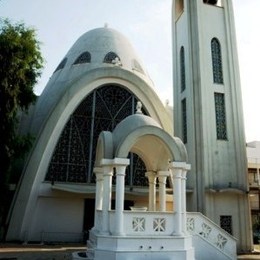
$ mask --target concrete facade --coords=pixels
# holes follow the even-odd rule
[[[69,51],[65,56],[67,60],[67,64],[61,70],[55,71],[47,85],[28,117],[23,118],[24,129],[32,133],[36,138],[33,148],[26,161],[22,181],[17,192],[17,197],[14,203],[7,236],[7,240],[28,240],[39,241],[41,237],[40,233],[53,232],[60,233],[71,233],[70,227],[64,224],[63,227],[54,224],[55,228],[51,227],[44,221],[37,222],[38,216],[52,217],[51,210],[47,212],[37,206],[42,204],[46,197],[51,198],[55,200],[61,197],[70,197],[75,198],[76,205],[84,205],[85,198],[90,198],[94,199],[95,190],[91,189],[94,185],[66,183],[51,185],[45,179],[49,164],[62,131],[74,110],[81,104],[82,100],[96,89],[109,84],[120,86],[135,95],[147,109],[149,113],[168,133],[172,134],[172,122],[166,109],[153,89],[152,82],[143,68],[141,72],[135,69],[134,64],[141,64],[132,47],[123,35],[113,29],[107,28],[100,28],[91,31],[82,36]],[[86,49],[90,51],[92,58],[91,63],[73,65],[73,61]],[[121,65],[103,62],[104,57],[111,51],[118,54],[121,60]],[[59,222],[66,223],[67,216],[60,215]],[[73,217],[72,210],[77,206],[73,205],[71,210],[68,206],[67,211]],[[36,221],[38,226],[36,230],[31,224]],[[82,213],[82,208],[76,210]],[[77,216],[75,222],[79,220]],[[77,226],[76,230],[80,230]]]
[[[181,188],[181,198],[173,198],[172,194],[180,189],[170,174],[164,175],[169,169],[169,161],[186,162],[192,166],[187,182],[187,210],[204,213],[210,219],[237,238],[239,251],[250,251],[252,247],[251,233],[248,228],[250,224],[249,207],[247,190],[245,142],[235,40],[232,3],[223,0],[221,5],[212,5],[202,1],[174,0],[173,5],[174,116],[175,140],[173,136],[173,124],[169,106],[164,106],[153,88],[153,84],[142,63],[128,41],[121,33],[109,28],[99,28],[88,32],[80,37],[68,52],[50,79],[45,89],[28,115],[21,117],[21,132],[29,132],[35,136],[35,143],[28,157],[24,163],[22,179],[17,189],[15,199],[10,212],[9,227],[6,240],[35,241],[82,241],[82,233],[89,230],[88,223],[95,225],[93,217],[94,210],[102,206],[100,200],[96,198],[96,184],[100,180],[96,176],[101,159],[127,158],[129,151],[134,152],[147,168],[138,177],[141,181],[135,185],[126,185],[123,191],[111,184],[112,172],[106,175],[111,197],[104,197],[107,206],[103,224],[109,226],[108,217],[118,194],[124,195],[124,201],[120,203],[121,211],[124,206],[147,207],[149,211],[174,212],[186,211],[185,187]],[[70,127],[67,140],[62,138],[73,115],[93,93],[92,105],[87,106],[86,111],[92,111],[91,121],[78,121],[91,125],[82,135],[82,139],[93,139],[94,135],[104,131],[96,144],[87,145],[88,153],[97,150],[96,155],[87,162],[91,173],[86,181],[73,182],[59,179],[59,166],[54,180],[46,177],[54,157],[63,162],[65,156],[55,152],[60,148],[67,148],[70,140],[74,141],[76,135],[80,135],[78,127]],[[222,230],[208,219],[195,214],[187,218],[177,214],[177,227],[183,230],[187,227],[196,246],[195,256],[201,258],[205,248],[213,248],[212,255],[218,250],[219,259],[225,259],[222,255],[230,255],[233,260],[236,248],[233,237]],[[111,129],[106,125],[96,134],[92,123],[99,106],[94,100],[99,98],[100,103],[108,96],[94,92],[107,87],[123,91],[131,96],[132,104],[140,100],[148,116],[133,115],[133,105],[127,119],[127,125],[121,124],[122,119],[114,120],[124,109],[116,111],[111,117],[115,126]],[[212,72],[211,41],[215,37],[221,45],[223,84],[212,83]],[[223,94],[225,103],[225,122],[227,138],[222,140],[216,139],[215,93]],[[84,63],[75,63],[79,56],[87,51],[92,58]],[[184,57],[185,73],[181,73],[180,58]],[[118,235],[125,228],[119,220]],[[69,150],[81,150],[80,142]],[[184,111],[186,120],[186,136],[183,135],[184,123]],[[110,146],[117,147],[113,154],[108,150]],[[185,51],[184,56],[180,55],[181,46]],[[183,77],[187,86],[182,90]],[[114,57],[106,62],[108,54]],[[178,147],[184,147],[177,156]],[[183,111],[183,99],[187,101]],[[116,104],[111,101],[109,109]],[[79,161],[83,153],[77,156]],[[138,184],[146,181],[147,185]],[[63,139],[64,147],[60,144]],[[98,162],[93,166],[92,161]],[[94,204],[95,197],[98,205]],[[134,167],[130,162],[130,169]],[[180,139],[185,143],[185,148]],[[158,175],[155,179],[154,172]],[[108,99],[113,100],[114,96]]]
[[[193,1],[183,0],[175,0],[173,6],[173,39],[174,79],[174,125],[175,135],[184,139],[192,169],[191,177],[188,181],[187,188],[191,191],[188,197],[188,211],[200,211],[221,226],[227,228],[238,240],[238,246],[241,251],[252,251],[251,233],[249,229],[250,223],[248,196],[247,170],[244,129],[240,83],[233,13],[232,1],[205,1],[199,0]],[[219,95],[222,100],[222,104],[216,103]]]

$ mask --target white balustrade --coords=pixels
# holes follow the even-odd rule
[[[236,250],[236,239],[228,233],[226,232],[213,222],[209,219],[200,213],[195,212],[197,213],[187,213],[187,232],[194,236],[195,235],[199,236],[215,247],[217,248],[224,253],[229,256],[232,256],[232,259],[236,259],[236,255],[233,255]]]
[[[138,236],[159,235],[168,236],[173,234],[174,228],[174,221],[173,212],[152,212],[124,211],[124,229],[123,231],[126,236]],[[116,226],[115,215],[115,211],[111,210],[109,211],[110,227],[110,233],[113,234],[116,229],[115,224]]]

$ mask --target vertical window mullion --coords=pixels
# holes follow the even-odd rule
[[[87,182],[89,183],[91,182],[91,178],[92,162],[93,145],[94,135],[95,118],[96,100],[96,89],[93,94],[92,110],[91,123],[90,139],[89,150],[89,157],[87,177]]]

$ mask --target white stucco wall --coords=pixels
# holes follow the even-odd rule
[[[38,197],[36,207],[33,213],[32,223],[25,232],[29,233],[27,239],[30,241],[39,241],[48,239],[48,241],[56,240],[61,239],[64,241],[69,241],[77,235],[83,232],[84,203],[84,199],[68,198],[60,198],[42,197]]]

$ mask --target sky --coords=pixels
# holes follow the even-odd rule
[[[143,62],[149,74],[155,85],[155,89],[164,104],[168,100],[171,105],[173,101],[172,80],[171,17],[171,0],[33,0],[0,0],[0,17],[8,18],[13,22],[23,22],[28,26],[35,28],[37,33],[37,38],[41,43],[41,51],[45,61],[42,75],[35,87],[35,91],[39,96],[56,67],[76,40],[84,33],[95,28],[102,27],[106,24],[110,27],[119,31],[127,37]],[[260,0],[233,0],[239,63],[244,115],[246,142],[260,140],[260,122],[259,118],[260,104],[260,86],[258,66],[260,59],[260,35],[259,31],[260,19]]]

